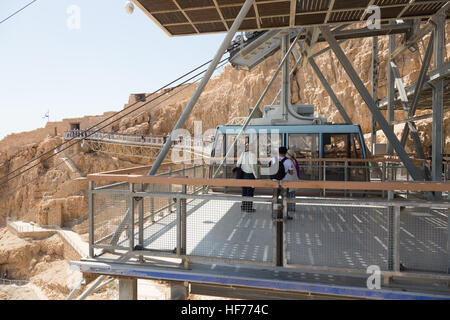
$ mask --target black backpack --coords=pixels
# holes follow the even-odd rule
[[[284,162],[289,158],[285,157],[280,161],[279,160],[278,172],[275,174],[270,176],[271,179],[280,180],[282,180],[286,175],[285,167],[284,166]]]

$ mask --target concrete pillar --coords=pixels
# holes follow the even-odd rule
[[[119,300],[137,300],[137,279],[135,278],[119,278]]]
[[[170,300],[187,300],[189,296],[189,285],[187,282],[171,281],[169,284],[169,291],[170,297],[169,295]]]

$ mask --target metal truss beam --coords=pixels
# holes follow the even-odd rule
[[[313,58],[309,58],[309,63],[315,72],[320,81],[332,100],[334,104],[340,113],[345,123],[350,124],[352,124],[351,118],[349,116],[336,95],[335,95],[334,91],[329,84],[320,69],[315,62]]]
[[[402,45],[397,48],[392,54],[392,59],[395,60],[406,50],[417,43],[419,41],[427,34],[430,32],[438,25],[438,21],[440,16],[446,15],[446,11],[450,9],[450,1],[447,1],[445,5],[434,15],[430,18],[423,28],[421,29],[413,36],[407,41]]]
[[[432,108],[433,112],[432,129],[432,177],[433,181],[442,181],[443,142],[443,110],[444,102],[443,98],[444,90],[444,80],[438,80],[433,83],[433,99]],[[434,69],[439,69],[444,64],[445,56],[445,20],[446,16],[444,14],[440,14],[436,19],[437,26],[436,27],[436,32],[434,40]],[[438,199],[439,195],[437,195]]]
[[[395,84],[394,77],[392,69],[390,65],[391,61],[393,61],[392,57],[392,53],[395,49],[396,43],[395,35],[390,35],[388,41],[388,61],[386,66],[387,70],[387,110],[386,115],[387,121],[393,131],[393,122],[395,119],[395,111],[394,113],[395,105]],[[388,138],[387,151],[388,155],[393,155],[393,148],[391,143]]]
[[[409,32],[411,29],[411,24],[405,23],[399,23],[401,24],[396,24],[381,26],[381,29],[370,29],[366,27],[360,29],[340,30],[332,31],[337,40],[348,40],[353,39],[388,35],[399,34],[403,34]],[[325,42],[326,40],[321,34],[318,38],[317,42]]]
[[[401,103],[405,113],[405,115],[408,119],[410,113],[410,109],[409,107],[408,100],[406,92],[400,73],[399,69],[395,62],[391,61],[391,68],[395,78],[395,84],[400,96]],[[414,143],[417,155],[419,159],[425,159],[425,156],[418,132],[416,126],[414,122],[408,121],[407,123],[411,137]],[[425,171],[426,175],[428,179],[428,173],[429,172]]]
[[[319,28],[315,27],[309,29],[306,35],[305,41],[305,45],[301,51],[301,55],[303,56],[303,60],[301,60],[300,64],[300,68],[304,67],[304,66],[308,61],[309,57],[311,57],[314,53],[314,49],[317,43],[320,33]]]
[[[342,49],[339,45],[327,26],[321,26],[320,28],[324,36],[335,54],[358,91],[376,120],[380,127],[383,131],[387,138],[391,143],[397,154],[407,169],[413,179],[419,181],[423,181],[424,177],[414,164],[397,138],[394,132],[378,108],[372,97],[366,88]]]
[[[431,35],[430,40],[422,64],[418,79],[416,83],[414,94],[411,104],[409,109],[408,118],[414,117],[417,107],[421,92],[425,83],[427,72],[429,68],[432,56],[434,43],[434,31]],[[409,132],[409,125],[405,124],[402,134],[401,141],[402,145],[405,146]]]
[[[372,40],[372,95],[374,102],[378,106],[379,97],[378,96],[378,69],[379,65],[378,54],[379,49],[378,46],[378,37],[373,37]],[[372,114],[371,125],[371,148],[372,154],[375,154],[375,145],[377,141],[377,136],[376,123],[375,119]]]

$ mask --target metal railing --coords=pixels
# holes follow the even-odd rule
[[[100,132],[81,130],[73,130],[64,132],[64,137],[66,140],[74,138],[85,139],[99,140],[121,142],[127,142],[158,145],[162,145],[166,142],[166,137],[162,136],[152,136],[138,135],[120,134],[114,133]]]
[[[12,285],[23,286],[28,284],[29,282],[29,280],[23,280],[5,279],[0,279],[0,285]]]
[[[94,248],[128,253],[137,256],[162,256],[182,259],[186,265],[195,260],[342,272],[365,273],[368,266],[375,265],[388,274],[406,274],[416,277],[443,277],[450,280],[450,262],[449,215],[450,201],[420,201],[395,199],[395,194],[401,190],[449,192],[449,183],[411,182],[361,182],[319,181],[277,182],[269,180],[248,180],[189,178],[164,175],[153,177],[132,175],[128,178],[123,175],[117,176],[113,174],[88,175],[90,182],[90,249],[92,254]],[[353,198],[354,199],[292,196],[292,190],[316,189],[349,190],[355,193],[359,190],[386,191],[389,199]],[[260,195],[249,197],[219,193],[196,194],[193,187],[202,185],[217,187],[248,187],[272,189],[272,196]],[[120,190],[102,187],[95,189],[95,183],[102,180],[113,181],[120,179],[128,186]],[[255,212],[247,212],[245,208],[251,202]],[[150,219],[156,212],[163,213],[159,219]],[[152,188],[143,188],[144,184]]]
[[[408,182],[413,180],[408,171],[401,161],[394,159],[377,158],[371,159],[341,159],[298,159],[301,180],[322,181],[371,181],[375,182],[402,181]],[[224,164],[217,176],[219,178],[232,179],[236,176],[231,170],[237,165],[233,164]],[[341,196],[353,196],[354,193],[347,190],[332,190],[328,191],[324,189],[320,195],[325,196],[329,194],[337,194]],[[450,162],[446,161],[442,165],[442,181],[447,182],[450,178]],[[430,172],[430,161],[424,160],[414,160],[423,173],[427,170]],[[365,195],[378,195],[386,198],[389,194],[383,190],[373,190],[371,191],[365,191]],[[395,194],[401,195],[407,198],[412,195],[419,195],[421,193],[406,191],[399,191]],[[218,165],[212,162],[210,173],[214,173]],[[267,165],[257,164],[259,172],[263,172],[262,169],[268,167]],[[268,176],[261,176],[262,179],[266,179],[271,178]],[[208,177],[212,178],[212,174]]]

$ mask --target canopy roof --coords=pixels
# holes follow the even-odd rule
[[[287,0],[255,0],[253,7],[246,17],[241,26],[240,31],[250,31],[289,28],[305,26],[359,22],[371,16],[366,9],[373,4],[380,7],[382,21],[397,19],[428,18],[436,13],[448,1],[444,0]],[[158,25],[170,36],[225,32],[230,28],[245,1],[241,0],[133,0],[137,5]]]

